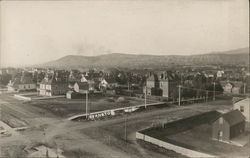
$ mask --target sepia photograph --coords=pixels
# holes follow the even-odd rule
[[[250,158],[250,105],[249,96],[250,92],[249,45],[249,0],[0,0],[0,158],[213,158]]]

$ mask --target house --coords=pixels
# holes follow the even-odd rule
[[[9,92],[10,91],[25,91],[36,90],[37,88],[36,83],[34,83],[31,76],[27,74],[23,73],[21,77],[17,77],[13,80],[14,81],[10,80],[7,86]]]
[[[224,73],[224,71],[220,70],[218,71],[217,71],[216,75],[217,79],[220,78],[222,78]]]
[[[108,84],[108,89],[113,89],[118,86],[118,85],[117,81],[113,78],[110,77],[109,79],[108,77],[106,78],[105,79]]]
[[[233,84],[232,92],[234,94],[242,94],[244,90],[244,83],[241,81],[235,81],[231,83]]]
[[[231,139],[236,137],[243,133],[245,130],[245,118],[239,110],[233,110],[229,112],[221,115],[212,123],[212,138],[216,140],[229,142]]]
[[[145,90],[146,90],[146,94],[149,95],[157,96],[170,97],[173,95],[174,89],[175,91],[179,82],[179,80],[177,76],[171,72],[160,72],[158,73],[150,74],[146,81],[146,89],[145,88],[144,91],[145,94]]]
[[[73,87],[75,88],[73,88],[75,92],[83,94],[84,94],[88,93],[86,92],[89,91],[89,83],[87,82],[76,82]]]
[[[106,91],[106,90],[108,87],[108,83],[104,78],[100,81],[99,85],[99,89],[102,91]]]
[[[72,91],[68,91],[66,94],[66,98],[69,99],[76,99],[85,98],[85,94],[84,96],[83,94]]]
[[[234,94],[239,94],[243,93],[244,85],[244,83],[240,81],[220,81],[220,83],[223,88],[225,94],[231,94],[229,93]]]
[[[233,84],[227,81],[220,81],[221,86],[222,86],[224,94],[225,93],[232,93]]]
[[[61,95],[65,95],[69,88],[68,89],[68,84],[66,80],[57,73],[53,74],[47,74],[40,84],[39,93],[40,95],[45,96],[50,96]]]
[[[250,107],[249,103],[250,104],[249,100],[250,102],[249,98],[248,98],[241,100],[235,103],[234,104],[233,109],[236,110],[236,109],[240,111],[244,116],[245,117],[247,122],[250,122],[250,110],[249,105]]]

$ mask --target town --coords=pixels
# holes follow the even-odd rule
[[[179,69],[154,70],[148,69],[124,69],[120,68],[104,69],[89,68],[84,71],[76,69],[36,68],[31,67],[21,68],[2,68],[0,72],[1,91],[1,136],[4,142],[11,138],[22,135],[22,140],[29,134],[33,140],[30,146],[19,145],[9,148],[1,147],[7,156],[15,156],[19,154],[26,156],[55,156],[64,157],[85,154],[92,156],[93,153],[85,153],[79,146],[68,151],[62,148],[69,142],[65,141],[56,143],[62,135],[78,130],[91,138],[96,136],[105,144],[114,144],[115,149],[122,144],[133,143],[130,147],[126,146],[121,152],[139,150],[130,148],[137,146],[148,150],[148,154],[154,155],[156,151],[151,151],[160,143],[151,140],[156,139],[172,145],[163,145],[164,150],[158,153],[180,157],[187,156],[204,157],[223,156],[224,152],[237,154],[236,149],[240,151],[243,156],[249,154],[247,150],[249,145],[248,139],[249,135],[249,104],[250,78],[249,67],[239,66],[218,67],[214,66],[200,67],[190,67]],[[184,134],[187,131],[195,134],[205,139],[200,141],[205,147],[214,144],[213,150],[199,148],[195,143],[187,144],[182,140],[187,140],[196,142],[198,137]],[[225,123],[225,128],[216,124],[219,119],[219,124],[223,124],[223,118]],[[229,152],[230,146],[236,146],[235,151]],[[97,132],[94,126],[99,122],[104,125],[97,125]],[[165,115],[173,121],[166,121]],[[208,129],[204,134],[201,130]],[[150,121],[145,121],[145,118],[150,118]],[[106,127],[106,123],[113,128]],[[167,133],[168,129],[174,133]],[[93,128],[87,128],[93,124]],[[71,127],[72,131],[66,129]],[[63,121],[65,125],[60,125]],[[15,152],[10,152],[13,148]],[[220,151],[220,147],[224,148]]]
[[[250,158],[250,115],[249,100],[250,92],[249,25],[249,0],[112,0],[44,0],[32,1],[0,0],[0,158],[186,158]]]

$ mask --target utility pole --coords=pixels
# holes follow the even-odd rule
[[[208,91],[206,91],[206,103],[208,100]]]
[[[213,82],[213,100],[215,100],[215,82]]]
[[[126,128],[127,124],[127,116],[125,116],[125,130],[124,128],[125,132],[124,130],[125,136],[125,141],[127,141],[127,126]]]
[[[179,85],[178,88],[179,95],[178,104],[180,107],[181,103],[181,85]]]
[[[246,92],[246,83],[244,83],[243,93],[245,94]]]
[[[88,117],[88,89],[86,92],[86,120]]]
[[[144,97],[145,101],[144,99],[145,103],[145,110],[147,105],[146,101],[147,89],[146,85],[145,87],[145,92]]]

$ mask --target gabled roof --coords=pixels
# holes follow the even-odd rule
[[[245,99],[237,101],[239,102],[233,103],[236,105],[246,106],[250,106],[250,99],[248,98]]]
[[[33,80],[31,79],[33,78],[27,77],[22,77],[20,78],[18,77],[14,79],[13,84],[13,85],[26,84],[34,84]]]
[[[235,125],[244,121],[245,119],[245,118],[242,113],[238,110],[234,110],[232,111],[231,111],[222,115],[221,117],[223,117],[229,124],[231,126]]]
[[[84,90],[88,90],[89,88],[89,83],[87,82],[75,82],[78,84],[79,88],[79,89]]]
[[[221,86],[224,87],[229,84],[231,84],[233,87],[233,84],[227,81],[220,81]]]
[[[117,81],[113,78],[105,78],[105,79],[109,84],[112,83],[117,83]]]
[[[158,77],[157,74],[151,74],[147,79],[147,81],[158,81]]]
[[[234,87],[238,87],[239,88],[243,86],[243,82],[239,81],[220,81],[220,83],[223,87],[227,85],[228,84],[230,84]]]

